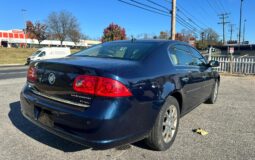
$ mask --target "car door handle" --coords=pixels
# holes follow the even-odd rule
[[[181,80],[184,82],[188,82],[189,81],[189,77],[183,77]]]
[[[203,74],[202,78],[205,79],[208,77],[204,75]]]

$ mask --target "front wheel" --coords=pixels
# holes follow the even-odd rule
[[[167,98],[165,103],[161,109],[157,119],[154,125],[148,138],[147,139],[147,144],[152,148],[159,151],[163,151],[168,149],[173,143],[175,139],[178,130],[180,114],[180,111],[178,101],[173,97],[171,96]]]
[[[219,86],[219,82],[217,81],[216,81],[213,89],[210,96],[206,102],[206,103],[213,104],[216,102],[218,95]]]

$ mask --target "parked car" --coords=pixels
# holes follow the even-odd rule
[[[48,59],[61,58],[65,57],[71,54],[70,49],[71,48],[65,47],[44,47],[39,49],[35,52],[29,57],[27,59],[27,64],[31,64],[29,63],[36,60],[43,60]]]
[[[86,49],[62,59],[57,59],[45,60],[31,63],[27,75],[27,81],[21,93],[21,111],[26,118],[41,127],[59,136],[77,143],[96,148],[109,148],[138,141],[145,138],[149,146],[156,150],[166,150],[171,146],[175,139],[178,129],[180,117],[184,115],[203,102],[214,103],[216,102],[220,81],[220,77],[218,73],[212,70],[212,67],[218,67],[218,61],[211,61],[208,63],[196,49],[185,43],[177,41],[149,40],[133,40],[131,41],[118,41],[105,43]]]

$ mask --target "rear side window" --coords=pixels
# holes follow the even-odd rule
[[[176,65],[181,65],[185,66],[188,65],[192,65],[194,64],[194,60],[193,56],[189,53],[189,49],[186,46],[182,45],[176,45],[172,48],[171,49],[170,54],[170,58],[173,64]]]
[[[190,48],[192,56],[194,56],[197,60],[197,64],[195,65],[201,66],[205,64],[206,64],[206,60],[204,58],[198,51],[191,47]]]
[[[151,50],[155,48],[156,44],[154,43],[135,43],[137,42],[131,43],[123,43],[125,42],[118,43],[114,42],[116,43],[108,43],[102,44],[95,46],[92,47],[76,53],[73,56],[95,57],[104,58],[114,58],[118,59],[135,60],[139,60],[143,58],[149,53],[151,52]]]

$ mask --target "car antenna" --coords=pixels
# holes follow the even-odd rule
[[[132,44],[135,40],[136,40],[133,36],[132,34],[131,39]]]

